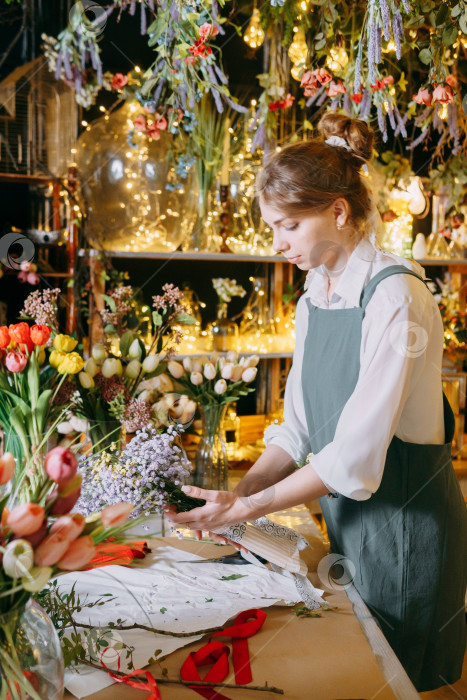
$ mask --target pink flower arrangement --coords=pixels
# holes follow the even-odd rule
[[[450,86],[445,86],[440,84],[435,87],[433,93],[433,97],[432,95],[433,102],[439,102],[443,104],[453,103],[454,99],[452,89]]]
[[[28,359],[26,355],[20,352],[9,352],[6,356],[5,361],[5,365],[8,370],[16,374],[23,371],[27,365]]]
[[[133,121],[133,125],[135,130],[141,132],[145,132],[147,128],[147,118],[143,115],[138,115]]]
[[[433,97],[427,88],[419,88],[419,89],[416,95],[413,95],[413,100],[419,104],[422,104],[426,106],[430,106],[433,101]]]
[[[312,96],[316,93],[320,86],[327,84],[333,79],[331,75],[325,68],[320,68],[313,71],[306,71],[302,76],[300,85],[304,88],[304,93],[306,97]]]
[[[215,38],[218,34],[218,27],[209,23],[204,23],[199,29],[199,38],[204,42],[210,39]]]
[[[326,90],[326,94],[330,97],[334,97],[338,95],[338,94],[342,94],[346,93],[346,89],[344,83],[340,80],[336,82],[332,80]]]
[[[273,102],[268,105],[268,109],[271,111],[275,111],[279,109],[284,109],[290,107],[293,103],[295,98],[289,93],[288,93],[285,99]]]

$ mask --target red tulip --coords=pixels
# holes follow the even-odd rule
[[[59,484],[70,481],[76,474],[78,463],[74,453],[70,450],[61,446],[57,446],[50,451],[46,456],[44,462],[44,468],[48,476],[55,482]]]
[[[72,480],[63,484],[48,496],[47,500],[55,500],[51,508],[51,514],[56,515],[63,515],[69,513],[77,501],[80,495],[82,476],[78,474]]]
[[[40,346],[44,345],[49,339],[51,331],[51,327],[44,325],[33,325],[30,330],[30,336],[33,343]]]
[[[56,532],[45,537],[34,552],[34,562],[36,566],[52,566],[58,562],[63,557],[69,546],[69,540],[63,535]]]
[[[430,106],[433,100],[433,96],[430,93],[427,88],[424,89],[420,88],[417,94],[413,96],[414,101],[420,104],[424,104],[426,106]]]
[[[30,330],[28,325],[25,321],[17,324],[13,324],[9,326],[9,331],[11,339],[18,343],[27,343],[30,339]]]
[[[19,536],[30,535],[34,533],[41,527],[45,514],[44,508],[38,504],[29,502],[15,507],[12,509],[7,518],[6,524],[11,529],[14,534]]]
[[[25,368],[28,360],[27,356],[19,352],[9,352],[5,359],[5,364],[8,370],[14,373],[22,372]]]
[[[119,526],[123,524],[127,521],[130,514],[133,509],[133,505],[124,502],[105,507],[101,513],[101,521],[106,528],[110,528]]]
[[[52,526],[50,530],[50,534],[59,534],[70,542],[76,539],[82,532],[86,523],[85,517],[79,513],[72,513],[72,514],[59,517]]]
[[[10,334],[7,326],[0,326],[0,348],[6,348],[10,344],[11,340]]]
[[[10,452],[6,452],[0,459],[0,485],[3,485],[9,482],[12,478],[14,474],[15,468],[15,460],[13,456]]]
[[[68,570],[75,570],[83,567],[94,557],[96,549],[92,536],[82,536],[71,543],[67,551],[60,561],[57,563],[58,568]]]
[[[45,517],[39,529],[31,535],[25,536],[21,539],[27,540],[34,549],[40,544],[47,534],[48,526],[48,522]]]

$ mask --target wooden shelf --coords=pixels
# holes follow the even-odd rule
[[[419,259],[415,261],[423,266],[467,266],[467,259],[462,258],[456,259],[438,259],[431,258],[427,259]]]
[[[6,182],[21,184],[42,184],[46,185],[53,181],[53,178],[49,177],[45,175],[32,175],[16,173],[0,173],[0,182]]]
[[[258,356],[260,360],[265,359],[272,359],[293,358],[293,352],[291,351],[289,352],[277,353],[245,352],[238,352],[238,356],[243,357],[247,357]],[[204,356],[208,356],[214,351],[208,351],[204,352],[189,354],[185,354],[181,353],[176,355],[176,359],[193,358],[199,358]],[[218,355],[221,356],[226,355],[226,352],[222,352],[218,351]]]
[[[159,252],[112,251],[102,250],[101,252],[115,258],[137,258],[141,259],[182,260],[219,261],[245,262],[284,263],[288,262],[282,255],[273,256],[267,256],[243,254],[216,253],[190,252],[186,253],[177,251],[169,253]]]

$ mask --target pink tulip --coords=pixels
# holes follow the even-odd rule
[[[332,78],[331,74],[325,69],[324,68],[320,68],[315,71],[316,77],[318,81],[321,85],[328,84],[326,83],[331,82]]]
[[[101,521],[105,528],[117,527],[124,524],[127,520],[134,507],[130,504],[124,502],[105,507],[101,513]]]
[[[48,521],[45,517],[39,529],[31,535],[26,536],[22,537],[29,542],[34,549],[40,544],[47,534],[48,528]]]
[[[27,275],[27,282],[32,285],[36,285],[39,284],[40,279],[37,273],[33,272],[29,272]]]
[[[46,455],[44,463],[44,468],[48,476],[55,482],[59,484],[70,481],[76,474],[78,462],[74,454],[71,450],[60,446],[54,448]]]
[[[304,90],[304,95],[307,97],[313,96],[317,92],[319,85],[316,76],[316,72],[308,70],[309,71],[304,72],[302,76],[300,85]]]
[[[29,261],[22,261],[20,264],[20,270],[22,271],[29,272],[31,267],[31,262]]]
[[[70,481],[62,484],[47,497],[47,501],[53,500],[54,501],[50,511],[54,515],[63,515],[69,513],[77,501],[80,495],[82,479],[82,475],[78,474]]]
[[[66,570],[76,570],[88,564],[95,555],[96,548],[93,540],[91,536],[82,536],[71,543],[71,544],[63,557],[57,564],[58,568]]]
[[[38,566],[52,566],[58,562],[63,556],[71,544],[68,539],[62,534],[57,532],[46,536],[34,552],[34,563]]]
[[[342,81],[338,81],[337,83],[333,81],[331,81],[328,88],[326,92],[329,97],[334,97],[339,94],[342,94],[346,92],[346,89]]]
[[[450,86],[437,85],[433,92],[433,102],[439,102],[445,104],[449,103],[453,103],[454,100],[452,90]]]
[[[28,276],[28,272],[22,270],[18,272],[17,279],[22,283],[26,283]]]
[[[424,89],[420,88],[417,94],[413,96],[414,101],[419,104],[423,104],[426,106],[430,106],[433,100],[433,96],[432,96],[427,88]]]
[[[34,533],[41,527],[45,514],[44,508],[36,503],[25,503],[12,509],[7,518],[6,524],[11,529],[14,534],[19,536],[30,535]]]
[[[5,359],[5,364],[8,370],[14,373],[22,372],[26,368],[28,357],[22,353],[18,352],[9,352]]]
[[[79,513],[73,513],[58,518],[52,526],[50,530],[50,534],[59,534],[70,542],[76,539],[82,532],[86,524],[85,517]]]
[[[9,482],[12,478],[14,474],[15,468],[15,460],[13,456],[10,452],[6,452],[0,459],[0,485],[3,485]]]

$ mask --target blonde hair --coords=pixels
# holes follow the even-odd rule
[[[348,202],[350,210],[350,222],[357,240],[368,234],[373,215],[372,197],[360,173],[361,166],[372,158],[374,133],[364,121],[333,113],[327,113],[321,119],[318,125],[321,138],[289,145],[271,156],[257,177],[256,190],[258,196],[288,216],[318,213],[326,209],[338,198],[343,198]],[[341,137],[348,145],[350,150],[325,143],[330,136]]]

